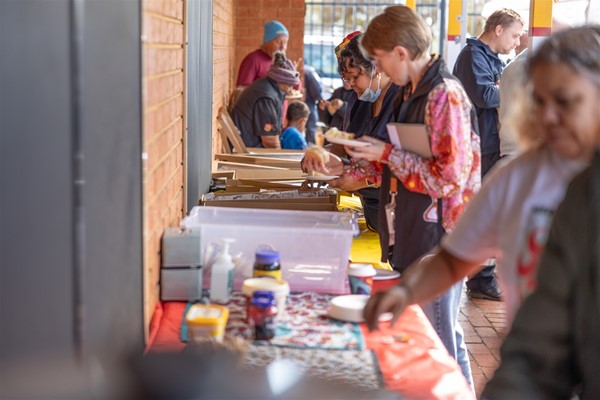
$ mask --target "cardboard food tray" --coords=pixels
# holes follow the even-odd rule
[[[305,202],[266,201],[260,200],[236,201],[223,201],[215,200],[203,203],[204,206],[223,207],[248,208],[255,209],[269,209],[290,210],[313,211],[337,211],[337,206],[334,204],[325,203]]]
[[[257,165],[273,167],[296,169],[300,169],[300,164],[301,156],[284,156],[280,157],[272,156],[249,155],[243,154],[216,154],[215,159],[219,161],[227,161],[242,164]]]
[[[337,192],[333,190],[323,189],[311,189],[307,190],[297,189],[292,190],[280,188],[277,190],[265,191],[257,193],[239,191],[238,193],[227,192],[217,193],[211,193],[202,196],[198,205],[209,206],[230,207],[272,209],[303,210],[324,211],[336,211],[338,202]]]

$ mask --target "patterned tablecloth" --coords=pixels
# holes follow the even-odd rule
[[[253,341],[253,331],[251,326],[246,320],[246,299],[242,293],[234,292],[232,298],[227,304],[230,314],[226,329],[226,334],[252,342],[247,349],[245,357],[245,368],[266,367],[275,359],[284,359],[293,360],[308,375],[329,381],[350,384],[360,390],[376,390],[384,387],[382,377],[374,352],[366,350],[363,335],[358,324],[332,320],[326,316],[329,302],[334,296],[314,293],[304,293],[290,294],[287,298],[284,316],[278,320],[275,337],[269,341]],[[183,317],[181,329],[181,341],[189,341],[187,325]]]
[[[286,304],[284,316],[278,320],[275,337],[269,341],[256,341],[254,345],[261,345],[330,350],[365,350],[365,345],[362,333],[357,324],[332,320],[326,316],[329,302],[334,296],[325,294],[309,293],[289,294]],[[226,329],[226,334],[244,338],[246,340],[253,340],[253,329],[246,320],[246,297],[240,292],[234,292],[232,298],[227,304],[230,314]],[[181,341],[189,341],[185,318],[182,322],[181,335]]]

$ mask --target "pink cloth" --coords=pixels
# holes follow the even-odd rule
[[[240,66],[236,86],[240,86],[244,87],[248,86],[256,80],[266,76],[269,69],[272,64],[272,60],[267,53],[260,49],[258,49],[253,52],[249,53],[243,60]]]

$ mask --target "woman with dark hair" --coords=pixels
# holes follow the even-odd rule
[[[354,95],[350,98],[344,118],[342,130],[353,134],[357,137],[368,136],[388,141],[386,125],[391,120],[393,109],[393,102],[398,92],[398,86],[394,85],[387,75],[378,72],[371,62],[364,57],[359,47],[361,33],[357,31],[348,35],[335,50],[338,61],[338,70],[343,79],[350,87],[354,91]],[[359,193],[363,204],[363,208],[367,224],[372,230],[378,231],[379,188],[362,178],[357,179],[352,174],[342,173],[340,178],[329,182],[329,186],[340,188],[347,191]],[[340,156],[346,156],[343,146],[332,145],[327,147],[331,152]],[[308,156],[303,162],[303,168],[310,170],[318,168]],[[348,171],[353,169],[348,167]]]

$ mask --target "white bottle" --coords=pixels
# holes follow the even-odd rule
[[[222,239],[223,244],[220,251],[217,255],[211,267],[210,294],[210,298],[211,302],[226,302],[230,299],[233,283],[233,278],[234,266],[231,255],[229,253],[229,248],[231,243],[236,241],[233,239]]]

